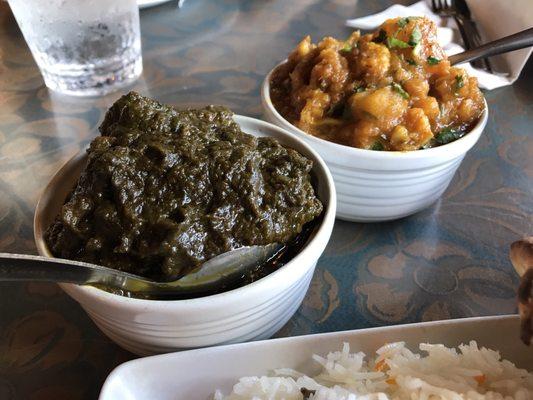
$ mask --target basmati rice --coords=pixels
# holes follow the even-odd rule
[[[420,344],[419,348],[424,354],[410,352],[403,342],[386,344],[376,351],[376,357],[366,361],[364,352],[350,353],[350,346],[345,342],[341,351],[330,352],[325,358],[314,354],[313,359],[323,368],[318,375],[311,377],[289,368],[285,368],[274,370],[273,376],[243,377],[234,385],[232,393],[226,396],[218,390],[214,395],[214,400],[303,400],[302,387],[310,391],[309,400],[504,400],[533,400],[533,375],[526,370],[517,368],[513,363],[501,359],[499,352],[482,347],[478,348],[477,342],[473,341],[466,345],[459,345],[458,349],[448,348],[441,344]]]

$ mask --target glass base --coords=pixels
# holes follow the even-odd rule
[[[45,70],[41,70],[46,86],[50,89],[59,93],[74,96],[84,97],[87,96],[102,96],[122,88],[131,84],[139,77],[143,70],[142,61],[142,57],[138,57],[133,61],[128,64],[121,66],[120,69],[111,71],[107,70],[103,71],[96,68],[89,72],[81,74],[55,74]]]

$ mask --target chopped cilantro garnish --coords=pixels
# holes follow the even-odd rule
[[[430,65],[434,65],[438,64],[441,60],[437,58],[431,56],[430,55],[427,59],[428,64]]]
[[[382,143],[378,140],[379,141],[374,142],[370,149],[371,150],[379,151],[383,151],[384,149],[384,147]]]
[[[350,52],[352,50],[353,46],[351,44],[347,43],[345,43],[343,47],[340,51],[343,52]]]
[[[408,48],[409,46],[409,44],[403,41],[393,37],[387,37],[386,41],[387,45],[387,47],[392,48]]]
[[[378,35],[373,41],[377,43],[383,43],[387,39],[387,35],[385,30],[381,29],[378,34]]]
[[[417,27],[415,27],[412,32],[410,36],[410,38],[408,44],[413,47],[417,45],[420,41],[422,37],[421,33]]]
[[[406,61],[409,65],[413,65],[416,66],[417,64],[414,60],[410,59],[406,59]]]
[[[402,18],[398,20],[398,25],[400,28],[404,28],[409,22],[409,18],[408,17],[406,18]]]
[[[450,128],[444,128],[435,136],[435,140],[436,140],[438,144],[446,144],[454,141],[464,136],[465,132],[463,131]]]
[[[365,91],[366,89],[365,87],[361,85],[362,86],[354,86],[354,89],[355,93],[360,93]]]
[[[402,96],[405,99],[409,99],[409,94],[404,90],[400,84],[393,82],[391,85],[392,89]]]
[[[455,90],[457,91],[463,87],[464,85],[464,79],[462,75],[456,75],[455,78]]]

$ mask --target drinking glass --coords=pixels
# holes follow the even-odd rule
[[[142,73],[142,63],[139,18],[139,12],[136,0],[7,0],[44,79],[46,86],[54,91],[77,96],[94,96],[103,95],[133,82]]]

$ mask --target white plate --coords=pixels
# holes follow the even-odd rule
[[[503,316],[471,318],[393,326],[286,338],[201,349],[144,358],[131,361],[121,365],[112,372],[105,382],[100,395],[100,400],[169,399],[207,400],[218,387],[227,393],[240,376],[268,374],[273,368],[290,367],[308,374],[315,374],[319,369],[309,361],[313,353],[324,354],[341,348],[343,342],[350,342],[351,351],[363,351],[369,355],[386,342],[405,341],[414,350],[420,342],[443,343],[449,347],[475,340],[481,345],[499,350],[503,357],[513,361],[517,366],[533,370],[533,348],[529,348],[519,341],[519,316]]]

